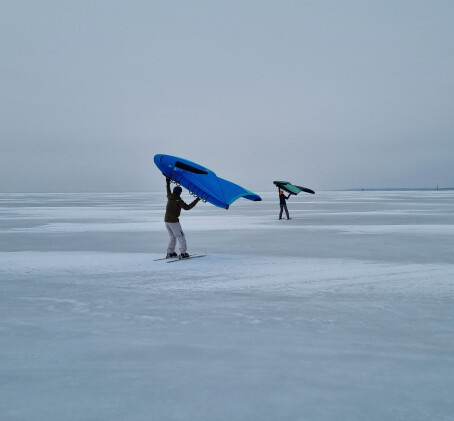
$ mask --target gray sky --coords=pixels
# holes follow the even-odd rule
[[[193,160],[215,171],[218,175],[256,191],[273,190],[272,180],[281,179],[318,190],[360,187],[454,187],[454,2],[450,0],[305,1],[269,0],[142,1],[66,0],[18,1],[10,0],[0,3],[0,93],[0,191],[153,191],[163,189],[163,177],[152,162],[155,153],[166,153]]]

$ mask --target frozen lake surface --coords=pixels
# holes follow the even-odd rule
[[[314,196],[301,194],[287,201],[292,220],[278,220],[277,193],[262,193],[263,202],[236,201],[228,211],[201,203],[181,217],[190,252],[208,254],[203,258],[173,263],[153,260],[164,255],[168,239],[163,220],[166,199],[164,193],[92,194],[0,194],[0,420],[110,420],[189,420],[193,421],[280,420],[440,420],[454,420],[454,191],[392,192],[320,192]]]

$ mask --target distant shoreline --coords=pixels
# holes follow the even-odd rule
[[[448,187],[446,188],[359,188],[343,189],[339,191],[453,191],[454,187]]]
[[[43,191],[39,192],[25,191],[0,191],[0,195],[24,195],[28,194],[33,195],[41,195],[48,194],[46,195],[85,194],[97,194],[101,195],[122,194],[143,194],[158,193],[162,194],[162,191],[158,190],[148,191],[75,191],[55,192]],[[454,191],[454,187],[448,187],[446,188],[375,188],[358,188],[336,189],[321,189],[315,192],[359,192],[363,191],[368,192],[393,191]],[[270,193],[275,193],[274,190],[263,191],[257,189],[256,191],[261,194]]]

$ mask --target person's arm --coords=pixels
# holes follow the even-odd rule
[[[170,185],[170,178],[168,177],[166,177],[166,185],[167,195],[170,195],[171,194]]]
[[[186,210],[190,210],[191,209],[200,201],[200,198],[198,196],[194,201],[189,204],[187,204],[183,201],[180,202],[182,202],[181,205],[182,209]]]
[[[290,197],[291,195],[290,192],[286,198],[288,200]]]

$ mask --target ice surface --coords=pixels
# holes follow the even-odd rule
[[[454,192],[328,192],[292,197],[287,204],[293,220],[277,220],[278,204],[277,193],[261,193],[264,202],[237,201],[228,211],[201,203],[181,217],[190,252],[207,253],[208,257],[170,264],[155,260],[164,254],[168,238],[163,224],[164,194],[0,194],[0,419],[11,420],[382,420],[452,420],[454,412],[454,256]]]

